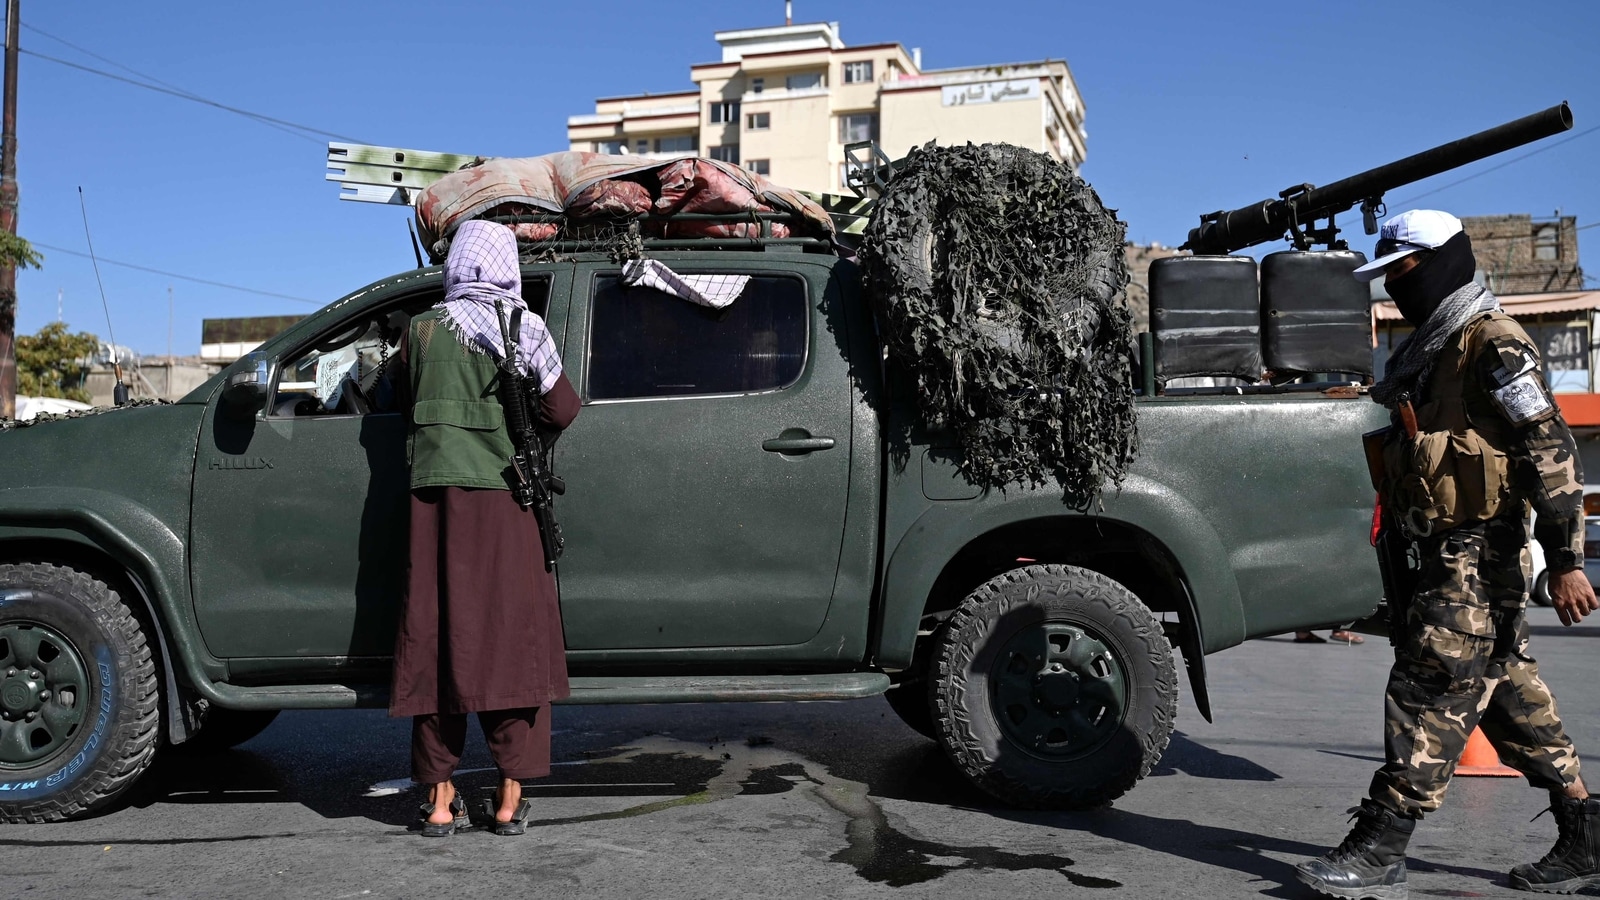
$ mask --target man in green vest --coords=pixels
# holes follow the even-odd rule
[[[1513,868],[1510,883],[1522,890],[1568,893],[1600,882],[1600,801],[1590,798],[1579,772],[1579,760],[1527,648],[1527,516],[1530,505],[1537,513],[1536,535],[1547,557],[1553,603],[1563,623],[1570,626],[1598,608],[1595,594],[1583,571],[1582,471],[1576,446],[1544,379],[1537,348],[1489,290],[1474,282],[1476,265],[1468,236],[1455,216],[1435,210],[1410,210],[1384,222],[1373,261],[1355,271],[1362,281],[1384,276],[1387,290],[1414,331],[1394,352],[1371,396],[1392,411],[1393,430],[1384,446],[1384,514],[1414,543],[1421,565],[1414,594],[1389,600],[1408,605],[1393,640],[1396,656],[1385,695],[1385,763],[1374,776],[1366,799],[1353,811],[1354,829],[1336,849],[1297,867],[1298,880],[1331,897],[1396,899],[1406,897],[1405,849],[1418,820],[1438,806],[1472,731],[1480,727],[1503,760],[1549,793],[1560,839],[1544,859]]]

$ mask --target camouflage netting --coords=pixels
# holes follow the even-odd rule
[[[1084,180],[1046,155],[1007,145],[928,146],[912,151],[876,206],[861,242],[860,261],[893,359],[915,377],[922,416],[929,428],[954,431],[963,449],[962,472],[976,484],[992,488],[1059,481],[1067,504],[1083,509],[1096,502],[1103,484],[1119,485],[1138,448],[1132,396],[1132,319],[1122,295],[1129,278],[1123,252],[1125,228]]]

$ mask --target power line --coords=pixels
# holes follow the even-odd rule
[[[1600,130],[1600,126],[1595,126],[1556,142],[1544,146],[1509,160],[1504,161],[1442,186],[1416,195],[1393,205],[1398,208],[1407,208],[1417,200],[1436,194],[1533,156],[1578,139]]]
[[[165,94],[227,111],[267,124],[291,128],[308,133],[294,135],[315,143],[322,143],[307,135],[318,135],[336,140],[357,143],[365,143],[359,139],[268,116],[218,102],[185,91],[168,88],[76,63],[23,48],[19,48],[19,52],[41,59],[159,93]]]
[[[22,23],[22,27],[83,54],[150,82],[177,91],[189,99],[201,102],[208,102],[205,98],[144,72],[137,70],[38,28],[28,23]],[[304,138],[303,134],[285,126],[277,124],[255,116],[250,116],[255,120],[285,133]]]
[[[179,279],[205,285],[319,306],[324,305],[320,301],[200,278],[100,257],[98,261],[117,266]],[[33,246],[60,253],[86,258],[92,258],[87,253],[33,241]]]

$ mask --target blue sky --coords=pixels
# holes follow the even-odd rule
[[[1600,126],[1600,74],[1594,66],[1600,4],[1591,1],[1403,3],[985,2],[797,2],[795,21],[839,21],[847,44],[894,41],[922,49],[926,68],[1057,58],[1070,63],[1087,108],[1089,158],[1082,172],[1129,224],[1130,239],[1178,244],[1202,212],[1245,205],[1302,182],[1323,183],[1568,100],[1577,122],[1569,137]],[[126,75],[54,38],[211,100],[376,144],[489,155],[533,155],[565,148],[565,117],[592,111],[596,96],[687,89],[689,64],[718,59],[712,31],[782,23],[779,0],[578,3],[478,2],[466,16],[439,2],[116,3],[27,1],[22,7],[24,49]],[[169,284],[173,287],[173,350],[196,353],[202,317],[307,312],[377,278],[413,266],[403,209],[337,201],[337,186],[324,181],[325,139],[297,137],[236,115],[24,55],[19,71],[20,232],[45,248],[46,267],[19,275],[19,331],[32,332],[56,317],[58,288],[69,326],[106,334],[90,260],[49,248],[84,251],[77,188],[82,185],[118,342],[151,354],[167,352]],[[1522,212],[1576,215],[1580,226],[1600,221],[1600,131],[1419,200],[1464,215]],[[1559,137],[1389,194],[1390,207],[1526,152],[1563,139]],[[270,298],[111,265],[109,259],[286,296]],[[1345,219],[1355,246],[1371,251],[1353,214]],[[1580,232],[1581,249],[1600,246],[1596,229]]]

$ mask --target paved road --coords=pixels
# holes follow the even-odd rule
[[[903,726],[880,698],[848,703],[560,709],[556,724],[557,773],[528,791],[539,803],[530,834],[513,840],[475,832],[433,842],[407,832],[420,796],[406,786],[406,725],[375,713],[286,713],[269,731],[235,751],[206,759],[163,758],[132,805],[93,820],[52,826],[0,827],[0,897],[409,897],[442,896],[721,897],[1309,897],[1290,877],[1290,865],[1337,842],[1379,756],[1379,698],[1390,651],[1379,638],[1359,647],[1301,645],[1269,638],[1209,658],[1218,725],[1205,724],[1186,697],[1172,745],[1156,772],[1110,809],[1084,813],[1024,812],[997,808],[960,782],[933,745]],[[1445,809],[1422,824],[1413,843],[1411,886],[1415,896],[1512,897],[1503,875],[1512,864],[1541,855],[1554,839],[1550,816],[1529,825],[1545,799],[1519,779],[1462,779],[1453,784]],[[1561,629],[1550,610],[1534,610],[1535,648],[1580,748],[1600,748],[1600,693],[1594,672],[1600,625]],[[473,750],[460,782],[472,796],[486,796],[493,779],[485,752]]]

